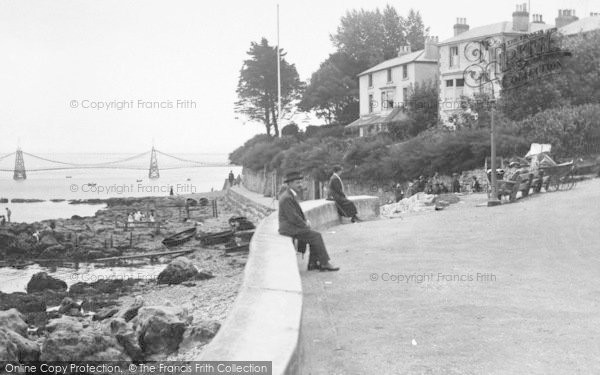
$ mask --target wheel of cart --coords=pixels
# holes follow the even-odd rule
[[[575,186],[576,182],[576,180],[573,172],[571,171],[566,175],[561,178],[561,181],[560,190],[570,190]]]
[[[550,177],[546,183],[546,188],[547,192],[550,189],[554,191],[563,190],[571,190],[574,186],[576,182],[574,175],[574,161],[564,163],[553,166],[544,166],[539,169],[543,169],[544,175]]]

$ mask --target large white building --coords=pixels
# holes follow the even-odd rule
[[[600,16],[594,12],[590,17],[579,20],[574,10],[569,9],[559,10],[554,25],[545,23],[541,15],[535,14],[530,19],[526,4],[520,4],[512,14],[512,21],[505,21],[478,27],[471,29],[464,18],[458,18],[454,28],[454,36],[439,43],[440,58],[439,63],[439,85],[440,117],[444,123],[449,124],[448,118],[460,109],[460,96],[472,97],[477,93],[485,93],[497,99],[501,94],[502,64],[506,62],[502,55],[502,45],[510,46],[512,41],[525,35],[542,31],[547,31],[556,27],[558,32],[565,35],[569,35],[596,30],[600,27]],[[485,71],[489,79],[480,79]],[[482,48],[482,42],[486,42],[489,49]]]
[[[360,136],[372,135],[387,130],[390,123],[401,120],[407,117],[402,110],[402,105],[409,98],[411,87],[418,83],[437,80],[439,55],[436,38],[431,37],[427,39],[424,50],[412,52],[409,46],[400,47],[397,57],[383,62],[359,74],[359,86],[360,118],[347,126],[347,130],[357,130]]]
[[[559,10],[554,25],[545,23],[541,15],[533,14],[531,20],[526,4],[518,4],[510,20],[477,27],[471,29],[465,18],[458,18],[453,28],[453,37],[440,42],[435,38],[428,38],[424,50],[411,52],[409,47],[400,47],[398,57],[383,62],[359,74],[360,118],[348,125],[346,129],[357,131],[360,136],[372,135],[387,130],[390,123],[407,118],[401,106],[408,98],[411,85],[434,79],[439,83],[439,115],[443,122],[450,126],[449,117],[460,110],[461,96],[473,97],[476,93],[486,93],[497,99],[501,94],[502,65],[505,61],[501,46],[511,45],[514,40],[536,32],[545,32],[556,27],[558,32],[564,35],[573,35],[600,29],[600,13],[592,13],[587,17],[580,20],[572,9]]]

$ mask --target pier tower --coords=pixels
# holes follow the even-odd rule
[[[16,152],[15,164],[14,171],[13,179],[16,180],[25,180],[26,178],[26,171],[24,163],[23,155],[22,151],[19,147]]]
[[[154,147],[152,147],[150,164],[149,171],[149,175],[148,175],[150,179],[157,179],[160,177],[158,165],[157,160],[156,151]]]

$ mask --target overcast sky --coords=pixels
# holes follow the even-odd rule
[[[143,152],[150,148],[154,139],[156,147],[166,152],[229,152],[253,135],[264,131],[263,125],[242,122],[233,111],[238,74],[251,42],[266,36],[272,45],[276,43],[276,1],[182,1],[148,0],[139,1],[43,0],[0,0],[0,155],[14,151],[18,142],[27,152]],[[306,81],[333,49],[329,35],[335,32],[341,18],[347,10],[355,8],[373,9],[391,3],[405,16],[411,7],[420,11],[431,35],[437,35],[442,40],[451,36],[456,17],[465,17],[471,27],[502,21],[509,21],[516,2],[462,0],[446,1],[415,0],[395,1],[372,0],[298,1],[280,0],[281,46],[288,52],[287,59],[296,65],[301,78]],[[553,23],[559,8],[575,9],[580,18],[600,9],[599,0],[535,0],[531,2],[532,13],[541,13],[547,23]],[[105,102],[125,107],[120,110],[87,108]],[[149,105],[141,102],[161,102],[166,108],[139,108]]]

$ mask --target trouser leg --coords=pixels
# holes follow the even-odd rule
[[[327,264],[330,259],[325,246],[324,242],[320,233],[316,231],[311,230],[295,236],[299,239],[305,241],[309,244],[310,248],[309,262],[318,260],[321,265]]]

